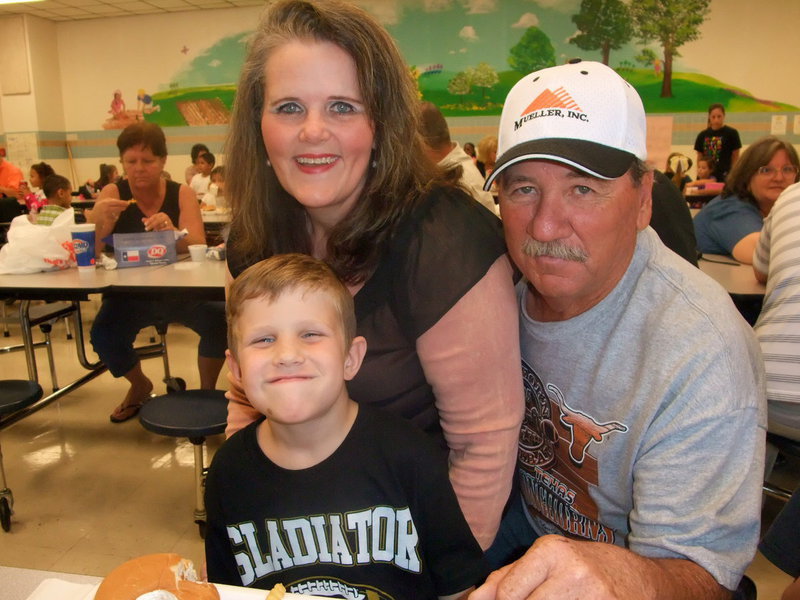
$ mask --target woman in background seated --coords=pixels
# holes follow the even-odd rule
[[[205,237],[199,206],[195,194],[188,186],[165,180],[162,175],[167,155],[164,133],[158,125],[147,122],[138,122],[125,128],[118,137],[117,144],[126,179],[103,187],[94,208],[86,214],[88,222],[96,223],[97,251],[102,252],[106,240],[114,233],[187,230],[188,234],[176,243],[178,252],[186,252],[188,244],[205,243]],[[117,423],[133,418],[151,395],[153,384],[143,372],[133,345],[137,334],[144,327],[175,322],[185,325],[200,335],[198,362],[201,388],[213,390],[223,362],[226,345],[226,328],[223,302],[205,302],[165,299],[139,299],[106,293],[91,330],[91,340],[95,351],[115,377],[124,377],[131,383],[127,395],[111,415],[111,421]]]
[[[85,198],[96,198],[98,194],[104,187],[110,183],[115,183],[118,178],[118,172],[117,167],[111,164],[104,163],[99,165],[100,177],[95,181],[88,180],[85,184],[79,188],[79,192]]]
[[[476,154],[477,158],[476,165],[478,169],[485,178],[489,176],[493,170],[496,160],[498,141],[497,137],[493,135],[488,135],[481,139],[478,144],[476,150]]]
[[[797,153],[792,145],[774,136],[769,136],[756,141],[744,151],[734,166],[726,181],[722,194],[708,203],[693,219],[699,252],[711,254],[728,254],[740,262],[752,264],[754,250],[758,241],[764,217],[768,215],[777,198],[788,186],[797,181],[800,164]]]

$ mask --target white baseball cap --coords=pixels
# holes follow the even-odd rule
[[[602,63],[576,60],[567,64],[536,71],[517,82],[508,94],[501,116],[498,139],[498,159],[484,186],[487,191],[497,176],[505,169],[516,163],[534,159],[551,160],[572,166],[590,175],[604,179],[615,179],[626,173],[636,158],[646,161],[646,119],[641,99],[635,89],[612,69]]]

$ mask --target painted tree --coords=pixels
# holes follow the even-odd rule
[[[657,59],[657,56],[653,50],[649,48],[645,47],[641,49],[639,54],[634,57],[636,61],[646,67],[653,65]]]
[[[471,81],[473,85],[482,89],[482,99],[485,99],[487,90],[495,85],[499,82],[499,77],[496,71],[492,66],[485,62],[480,62],[474,69],[470,69]]]
[[[572,20],[581,32],[569,41],[583,50],[601,50],[603,64],[609,65],[610,51],[619,49],[633,37],[633,26],[629,9],[621,0],[582,0],[579,13],[572,16]]]
[[[519,42],[511,48],[508,62],[511,68],[525,75],[533,71],[555,65],[555,52],[548,36],[538,27],[529,27],[522,36]]]
[[[700,37],[700,27],[708,15],[710,0],[637,0],[630,5],[630,9],[637,35],[644,44],[656,40],[663,49],[664,72],[660,97],[672,97],[672,74],[673,58],[679,55],[678,48],[684,44]]]
[[[448,92],[454,95],[464,96],[470,93],[472,84],[469,74],[465,71],[460,71],[448,83]]]

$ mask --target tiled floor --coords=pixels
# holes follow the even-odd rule
[[[174,551],[202,564],[203,546],[193,519],[193,453],[190,443],[147,433],[135,419],[115,426],[107,417],[123,396],[127,386],[106,373],[58,401],[0,433],[8,483],[14,494],[16,512],[10,533],[0,532],[0,565],[102,575],[124,560],[146,553]],[[173,375],[185,378],[190,387],[197,387],[198,381],[195,364],[197,337],[190,331],[174,324],[169,331],[170,363]],[[758,555],[747,573],[757,582],[760,599],[776,599],[791,579]],[[58,375],[62,385],[81,373],[72,342],[66,341],[63,323],[58,323],[53,332]],[[0,354],[1,378],[26,377],[23,353]],[[775,480],[788,487],[797,484],[800,464],[789,461],[776,469]],[[164,375],[160,358],[143,362],[146,373],[156,382]],[[49,381],[44,350],[38,350],[40,378],[48,392]],[[767,499],[764,512],[766,521],[774,517],[781,503]],[[97,300],[85,304],[84,317],[88,326],[97,305]],[[12,325],[12,338],[0,338],[0,345],[19,343],[18,328]],[[222,440],[216,438],[209,441],[212,452]],[[226,386],[224,369],[218,385]],[[148,330],[139,339],[147,343]]]
[[[194,497],[193,447],[187,440],[177,440],[148,433],[135,419],[116,425],[109,422],[108,416],[128,388],[123,380],[116,380],[107,372],[58,401],[0,432],[7,482],[14,494],[15,510],[10,533],[0,532],[0,565],[102,575],[124,560],[146,553],[174,551],[202,564],[203,546],[193,519]],[[199,387],[196,366],[197,336],[189,330],[173,324],[168,335],[171,374],[185,378],[190,387]],[[66,340],[64,324],[59,322],[53,332],[58,379],[62,385],[83,372],[76,358],[74,344]],[[3,378],[26,377],[23,353],[0,354]],[[51,390],[45,351],[37,350],[37,363],[45,394]],[[163,377],[163,362],[158,358],[143,361],[144,370],[156,383]],[[12,338],[0,338],[0,345],[19,343],[18,327],[11,326]],[[98,303],[85,303],[84,316],[87,327]],[[148,329],[139,337],[141,344],[150,341]],[[208,441],[212,451],[222,440],[213,439]],[[226,386],[224,370],[218,385]],[[164,385],[158,382],[156,392],[164,391]]]

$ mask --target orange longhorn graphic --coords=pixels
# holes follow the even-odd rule
[[[560,410],[560,422],[572,432],[569,448],[569,453],[572,460],[579,465],[583,463],[587,447],[593,441],[600,443],[603,437],[613,431],[627,432],[627,426],[617,422],[612,422],[601,424],[597,422],[589,416],[568,406],[565,401],[563,395],[558,387],[552,384],[547,384],[547,391],[555,398]]]

